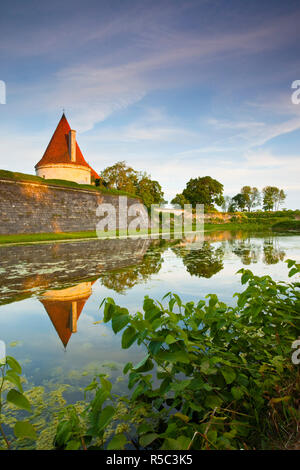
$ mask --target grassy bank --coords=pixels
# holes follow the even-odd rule
[[[0,170],[0,180],[7,180],[23,182],[36,183],[44,185],[59,186],[59,187],[72,188],[80,190],[87,190],[91,191],[98,192],[105,194],[117,195],[118,196],[123,195],[137,199],[141,199],[140,197],[130,193],[113,189],[106,188],[103,186],[97,186],[85,184],[79,184],[75,182],[65,180],[53,179],[46,179],[33,175],[16,172],[12,172],[7,170]]]
[[[271,226],[270,224],[256,223],[243,223],[229,222],[227,223],[221,223],[215,224],[211,223],[205,224],[205,232],[218,231],[226,230],[235,231],[241,230],[250,231],[263,231],[270,230]]]
[[[97,235],[95,231],[90,231],[86,232],[82,232],[60,233],[52,233],[30,234],[22,234],[4,235],[0,235],[0,245],[7,244],[16,244],[20,243],[24,244],[38,242],[58,241],[86,239],[90,239],[97,238]]]
[[[286,218],[279,223],[277,217],[271,217],[267,218],[248,218],[242,221],[238,221],[222,223],[205,223],[204,230],[206,232],[219,231],[239,231],[241,230],[249,232],[269,231],[273,230],[283,232],[300,232],[300,221]],[[95,231],[81,231],[79,232],[45,233],[37,234],[22,234],[0,235],[0,244],[13,244],[22,243],[22,244],[38,242],[61,241],[88,239],[93,239],[98,237]],[[125,232],[120,234],[124,237],[126,234]],[[111,238],[115,238],[113,235]]]
[[[98,237],[95,231],[83,231],[81,232],[73,232],[65,233],[67,232],[55,233],[27,234],[0,235],[0,245],[11,244],[24,244],[41,242],[62,241],[89,239],[94,239]],[[221,231],[225,230],[234,231],[242,230],[251,231],[266,231],[266,226],[262,224],[251,224],[225,223],[223,224],[205,224],[204,232]]]

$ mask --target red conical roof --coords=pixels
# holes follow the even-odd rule
[[[85,160],[79,147],[76,141],[76,162],[70,162],[68,141],[69,137],[69,132],[71,128],[64,114],[63,114],[43,156],[41,160],[36,164],[35,168],[38,168],[44,165],[50,164],[61,163],[72,165],[80,165],[85,166],[91,169],[92,176],[96,179],[100,177],[93,169]]]

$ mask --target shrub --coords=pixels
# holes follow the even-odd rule
[[[299,314],[300,302],[299,282],[275,282],[268,276],[256,277],[251,271],[242,269],[241,283],[248,285],[244,291],[235,295],[237,303],[234,307],[226,305],[213,294],[208,295],[205,301],[183,303],[177,294],[167,293],[162,303],[145,296],[143,310],[131,315],[127,309],[116,305],[112,297],[104,300],[104,322],[110,322],[115,333],[122,331],[122,346],[125,350],[136,343],[145,349],[145,358],[137,364],[127,363],[124,368],[124,374],[129,373],[128,387],[131,391],[131,397],[119,397],[118,403],[111,393],[111,384],[103,377],[96,378],[85,392],[95,391],[85,413],[78,417],[73,411],[62,415],[57,434],[57,443],[61,447],[122,449],[133,445],[137,448],[159,449],[260,449],[284,446],[287,441],[292,441],[296,434],[299,418],[299,370],[291,361],[291,345],[298,337],[300,330]],[[289,276],[299,275],[300,270],[294,261],[288,260]],[[110,434],[105,434],[110,426]]]

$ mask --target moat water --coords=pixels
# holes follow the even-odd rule
[[[116,302],[134,312],[141,308],[145,294],[159,300],[169,291],[177,292],[184,301],[202,299],[209,293],[216,293],[222,301],[233,304],[233,294],[241,290],[240,275],[235,273],[242,267],[250,268],[257,275],[268,274],[279,280],[288,280],[288,272],[285,260],[291,258],[300,261],[300,235],[276,235],[268,233],[214,232],[206,235],[204,243],[196,249],[190,242],[169,245],[165,242],[142,240],[101,240],[61,243],[9,246],[0,246],[0,339],[6,343],[7,353],[17,358],[23,366],[23,373],[27,380],[27,388],[42,386],[48,391],[62,384],[67,384],[66,396],[69,401],[82,398],[82,388],[88,384],[96,373],[107,373],[121,390],[126,387],[122,379],[122,368],[127,361],[137,362],[145,354],[139,347],[133,347],[128,350],[121,350],[121,334],[115,335],[110,325],[102,323],[102,312],[99,308],[101,301],[108,296],[114,298]]]

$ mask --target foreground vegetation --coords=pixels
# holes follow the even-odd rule
[[[248,270],[240,270],[242,284],[247,285],[243,292],[236,294],[236,307],[231,307],[221,302],[213,293],[197,303],[191,302],[183,303],[177,294],[167,293],[161,303],[145,296],[143,311],[132,314],[109,298],[104,300],[104,323],[110,323],[115,334],[123,330],[121,342],[122,348],[127,349],[137,343],[145,352],[144,359],[137,364],[127,363],[123,372],[128,375],[129,396],[119,396],[112,392],[112,384],[104,374],[97,375],[85,391],[85,399],[82,403],[64,407],[56,417],[58,424],[54,444],[59,449],[216,449],[248,449],[293,448],[297,446],[299,423],[300,372],[298,363],[300,352],[292,349],[300,333],[300,266],[288,259],[289,275],[295,279],[291,282],[276,282],[268,276],[258,277]],[[9,357],[2,369],[2,384],[8,380],[11,387],[6,396],[9,406],[29,410],[30,406],[19,385],[20,366]],[[14,427],[15,436],[24,440],[23,446],[34,447],[36,429],[30,416]],[[11,446],[2,425],[3,446]]]

